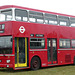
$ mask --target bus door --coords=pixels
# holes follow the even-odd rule
[[[15,67],[26,67],[27,65],[27,38],[15,38]]]
[[[58,63],[57,62],[57,39],[54,39],[50,38],[52,39],[48,38],[47,41],[47,46],[48,58],[48,63],[49,65],[54,64]]]

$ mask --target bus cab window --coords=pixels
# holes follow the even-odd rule
[[[11,54],[12,52],[12,40],[11,42],[12,36],[1,36],[0,39],[0,54]]]

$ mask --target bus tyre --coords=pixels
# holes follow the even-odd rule
[[[36,70],[40,68],[40,59],[37,57],[33,57],[31,61],[31,68],[32,70]]]
[[[75,64],[75,55],[74,57],[74,66]]]

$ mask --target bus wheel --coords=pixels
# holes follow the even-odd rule
[[[74,66],[75,64],[75,55],[74,57]]]
[[[31,68],[32,70],[36,70],[40,68],[40,59],[37,57],[33,57],[31,61]]]

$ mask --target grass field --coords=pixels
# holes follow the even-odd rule
[[[15,71],[11,69],[6,69],[0,68],[0,75],[75,75],[75,66],[73,65],[68,65],[66,66],[60,66],[52,67],[44,68],[34,71],[29,70],[31,69],[25,70],[21,70]]]

